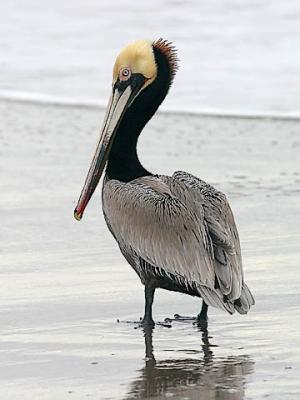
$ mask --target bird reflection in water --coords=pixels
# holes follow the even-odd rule
[[[212,350],[214,346],[210,342],[206,324],[201,324],[198,328],[201,335],[202,346],[202,351],[195,351],[187,350],[183,352],[187,353],[202,354],[201,358],[188,358],[157,360],[155,359],[152,339],[153,335],[153,328],[149,327],[144,327],[145,349],[146,356],[145,361],[145,366],[139,371],[139,377],[131,383],[129,391],[125,398],[126,400],[143,399],[151,399],[155,400],[167,398],[177,399],[206,400],[240,400],[244,399],[245,391],[246,376],[251,374],[254,369],[254,363],[247,355],[235,356],[229,356],[225,358],[214,359],[214,354]]]

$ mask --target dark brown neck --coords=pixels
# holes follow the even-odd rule
[[[154,53],[157,66],[157,76],[155,80],[141,92],[128,109],[121,122],[115,137],[114,142],[109,157],[106,172],[109,179],[116,179],[124,182],[128,182],[134,179],[152,174],[143,167],[138,158],[137,151],[137,142],[140,134],[144,127],[157,110],[167,94],[172,80],[170,67],[166,58],[158,49],[154,48]]]

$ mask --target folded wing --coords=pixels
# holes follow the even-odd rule
[[[179,171],[174,173],[173,178],[189,187],[192,195],[195,199],[200,199],[204,212],[204,218],[207,224],[209,232],[213,245],[215,272],[222,292],[228,299],[234,303],[234,307],[241,313],[246,313],[254,303],[254,299],[250,291],[244,281],[240,244],[239,237],[232,211],[225,195],[224,194],[202,180],[186,172]]]

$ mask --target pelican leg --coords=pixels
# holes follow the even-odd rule
[[[207,314],[208,309],[208,305],[203,301],[202,303],[202,307],[200,312],[197,317],[197,322],[207,322],[208,319]]]
[[[153,328],[155,324],[152,317],[152,306],[154,297],[155,289],[155,288],[147,286],[145,288],[145,313],[143,318],[138,321],[120,321],[118,318],[117,321],[119,323],[124,322],[130,324],[136,324],[136,328],[135,329],[140,327],[144,327],[144,329],[151,329]],[[157,322],[156,325],[171,328],[171,321],[165,321],[163,322]]]
[[[154,322],[152,316],[152,306],[154,297],[155,289],[156,288],[145,286],[145,313],[143,318],[141,322],[143,325],[147,325],[154,326]]]

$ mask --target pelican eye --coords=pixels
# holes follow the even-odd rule
[[[119,73],[119,77],[120,81],[125,81],[129,79],[131,75],[131,70],[128,68],[124,68],[120,69]]]

